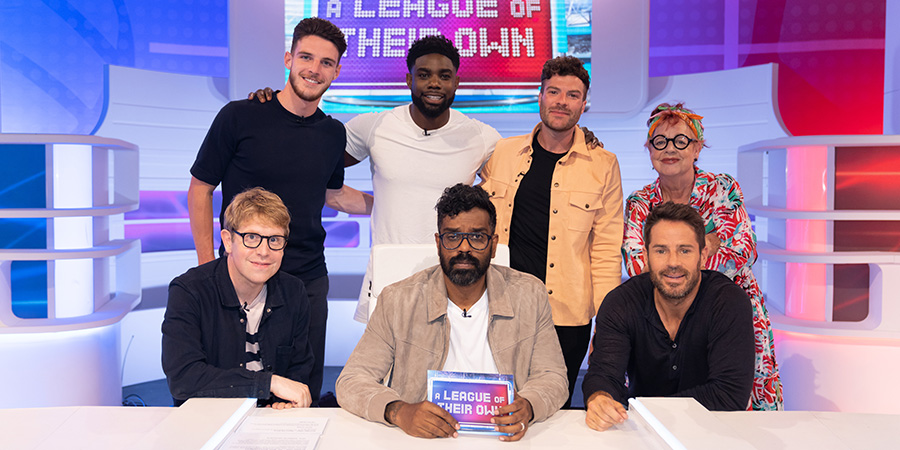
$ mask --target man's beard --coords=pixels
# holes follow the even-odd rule
[[[661,295],[667,299],[676,301],[685,299],[694,289],[700,281],[700,276],[701,270],[698,262],[698,267],[694,272],[690,273],[684,269],[680,268],[669,268],[658,273],[652,269],[649,271],[651,282]],[[684,285],[683,289],[671,288],[663,281],[662,276],[669,273],[678,274],[683,274],[690,277]]]
[[[433,119],[438,117],[450,108],[455,98],[455,93],[445,97],[442,103],[438,105],[434,105],[426,104],[422,98],[428,92],[425,92],[417,96],[412,94],[411,98],[413,103],[418,110],[425,116]]]
[[[298,85],[302,82],[300,74],[291,73],[289,77],[291,87],[295,94],[301,99],[308,102],[313,102],[319,100],[330,85],[324,82],[324,80],[317,80],[323,82],[319,86],[323,89],[315,92],[303,91]]]
[[[444,273],[453,284],[460,286],[469,286],[473,284],[486,274],[489,264],[489,260],[484,263],[468,253],[461,253],[447,260],[442,254],[440,260],[441,267]],[[453,266],[457,263],[471,263],[474,267],[470,269],[454,269]]]

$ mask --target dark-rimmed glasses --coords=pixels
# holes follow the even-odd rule
[[[682,150],[688,147],[693,142],[697,139],[692,139],[683,134],[679,134],[672,138],[668,138],[663,135],[657,135],[652,138],[650,142],[655,149],[661,151],[665,149],[671,141],[675,149]]]
[[[446,250],[454,250],[460,247],[464,239],[467,240],[470,247],[474,250],[484,250],[491,242],[492,236],[481,232],[446,232],[439,235],[441,244]]]
[[[238,232],[235,230],[230,230],[234,233],[242,237],[242,242],[245,247],[254,249],[259,247],[264,239],[267,243],[268,247],[273,251],[279,251],[284,249],[287,243],[287,236],[279,235],[266,236],[251,232],[243,233]]]

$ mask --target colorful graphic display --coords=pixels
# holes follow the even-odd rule
[[[318,2],[317,15],[331,21],[340,27],[348,38],[348,49],[342,60],[342,73],[334,86],[387,87],[403,80],[406,72],[405,56],[410,44],[423,36],[440,34],[449,38],[459,49],[462,61],[460,73],[468,85],[481,85],[486,87],[509,86],[517,83],[533,86],[544,62],[553,56],[553,41],[551,10],[555,2],[550,0],[329,0]]]
[[[490,421],[500,408],[513,401],[513,375],[470,373],[428,370],[428,396],[429,400],[448,411],[460,424],[460,431],[481,432],[487,432],[494,433],[494,426]]]

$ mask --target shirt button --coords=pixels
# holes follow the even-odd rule
[[[562,161],[560,161],[559,160],[558,165],[562,165]]]
[[[267,308],[266,312],[269,313],[271,313],[272,309],[271,311],[271,308]]]
[[[491,196],[494,196],[495,195],[495,191],[492,191],[491,194]]]
[[[244,363],[240,363],[239,366],[240,367],[244,367]]]
[[[556,238],[556,236],[554,235],[550,237],[551,240],[555,240]]]
[[[558,211],[557,209],[553,209],[552,213],[553,212],[555,215],[556,213],[557,215]]]
[[[589,204],[585,204],[585,208],[589,208],[590,207]]]
[[[555,267],[554,266],[554,263],[550,263],[549,266],[551,268]]]
[[[554,187],[559,187],[559,183],[557,182],[558,183],[554,183]]]
[[[269,371],[273,370],[272,369],[272,366],[271,365],[267,365],[266,369]]]
[[[242,317],[240,320],[240,323],[244,323],[245,321]]]
[[[548,295],[552,295],[553,293],[552,289],[550,290],[548,290]]]
[[[672,368],[673,370],[677,370],[677,365],[673,365]]]
[[[677,343],[673,343],[672,346],[673,349],[677,348]]]
[[[510,207],[512,207],[512,204],[510,203],[507,205]]]

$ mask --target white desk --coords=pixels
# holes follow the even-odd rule
[[[0,410],[0,448],[19,449],[191,449],[214,448],[248,411],[253,415],[276,414],[283,417],[328,417],[328,423],[316,446],[318,450],[345,450],[382,449],[399,450],[424,448],[477,450],[482,449],[509,449],[511,444],[519,449],[635,449],[680,448],[662,446],[652,431],[643,427],[633,408],[627,422],[606,432],[594,432],[584,424],[584,411],[560,411],[544,422],[532,425],[523,440],[513,444],[499,441],[495,436],[462,435],[455,439],[426,440],[408,436],[400,429],[366,421],[340,409],[298,409],[281,411],[248,408],[246,401],[239,399],[194,399],[179,408],[139,407],[67,407]],[[722,448],[728,442],[738,442],[747,448],[766,449],[896,449],[900,432],[900,415],[815,412],[710,412],[691,404],[692,399],[646,399],[646,404],[662,425],[689,449]]]
[[[297,417],[328,417],[328,423],[318,443],[317,450],[348,449],[367,449],[416,450],[426,447],[430,449],[463,449],[468,450],[491,449],[509,449],[511,443],[499,441],[498,436],[485,436],[462,434],[457,439],[439,439],[429,440],[408,436],[401,429],[366,421],[342,409],[295,409],[284,411],[273,411],[257,410],[254,414],[280,413]],[[649,435],[630,421],[617,429],[599,433],[589,429],[584,423],[584,411],[559,411],[545,422],[533,424],[516,448],[543,449],[593,449],[602,448],[653,449]]]

